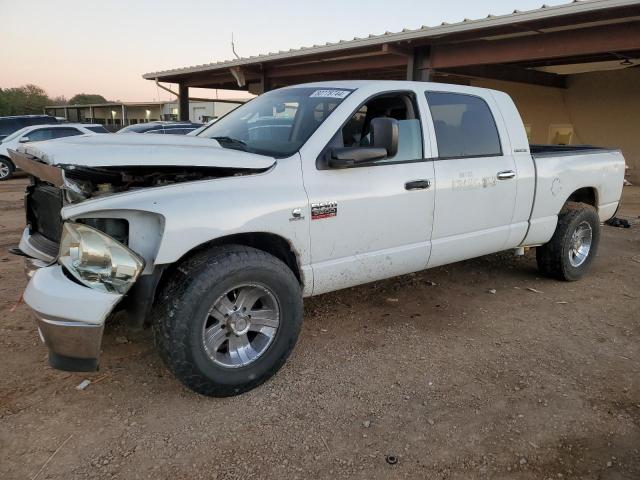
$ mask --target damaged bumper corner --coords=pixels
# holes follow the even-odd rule
[[[106,319],[121,299],[122,295],[97,291],[78,284],[67,277],[59,265],[53,265],[35,270],[24,293],[24,301],[33,310],[40,335],[49,350],[49,362],[53,368],[70,371],[94,371],[98,367],[102,337]]]

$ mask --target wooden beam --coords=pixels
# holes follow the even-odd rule
[[[343,60],[323,61],[301,65],[289,65],[269,68],[268,78],[276,78],[302,76],[306,76],[327,73],[338,73],[362,70],[373,70],[397,67],[403,67],[407,64],[407,59],[401,56],[395,55],[381,55],[361,58],[355,58]]]
[[[458,75],[493,79],[551,87],[560,88],[567,88],[566,76],[534,70],[530,70],[508,65],[481,65],[477,66],[458,68],[450,68],[442,71],[445,73],[452,73]]]
[[[383,44],[382,48],[382,52],[385,54],[397,55],[403,57],[409,57],[413,54],[410,50],[399,47],[395,45],[389,44]]]
[[[373,70],[336,73],[329,72],[320,74],[316,74],[308,76],[282,77],[273,80],[273,88],[277,88],[285,86],[311,82],[339,80],[364,80],[368,79],[375,80],[405,80],[405,68],[397,69]]]
[[[406,79],[412,81],[431,81],[433,76],[433,71],[431,67],[430,54],[430,47],[419,47],[412,50],[407,63],[407,75]]]
[[[484,40],[447,45],[436,45],[432,47],[431,56],[432,67],[436,69],[445,69],[455,67],[529,61],[614,52],[621,52],[640,49],[640,21],[619,24],[538,34],[495,41]]]
[[[185,121],[189,121],[189,87],[183,84],[179,84],[179,91],[178,89],[179,95],[179,120]]]

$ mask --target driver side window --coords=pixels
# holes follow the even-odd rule
[[[405,92],[385,94],[372,98],[359,108],[347,122],[332,142],[334,147],[370,147],[370,131],[371,121],[375,118],[393,118],[398,121],[398,153],[392,157],[377,161],[376,164],[392,163],[406,161],[419,160],[423,158],[423,142],[420,118],[414,94]]]

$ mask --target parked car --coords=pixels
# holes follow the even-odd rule
[[[201,125],[197,128],[187,133],[187,135],[192,136],[196,136],[201,132],[218,121],[219,118],[214,118],[205,123]]]
[[[145,133],[166,134],[185,135],[202,126],[202,124],[189,122],[180,122],[159,121],[153,122],[141,123],[125,126],[116,133]]]
[[[9,135],[27,126],[58,123],[58,120],[54,117],[47,115],[24,115],[20,116],[10,116],[0,117],[0,141]]]
[[[0,181],[6,180],[12,177],[15,167],[9,156],[8,149],[16,149],[19,144],[30,142],[35,142],[79,135],[101,133],[109,133],[102,125],[96,124],[83,124],[61,123],[60,124],[40,125],[36,125],[23,128],[4,138],[0,143]]]
[[[530,147],[523,123],[510,96],[498,91],[440,83],[380,81],[347,81],[299,85],[271,91],[236,109],[195,137],[96,136],[22,145],[10,156],[35,178],[26,195],[27,223],[19,247],[30,277],[23,300],[33,310],[53,367],[71,370],[96,369],[105,321],[117,311],[124,312],[132,325],[151,324],[160,354],[171,371],[188,387],[205,395],[228,396],[251,390],[273,375],[284,363],[298,339],[306,297],[510,249],[521,255],[526,247],[535,247],[539,272],[559,280],[578,281],[591,267],[600,242],[600,223],[612,217],[618,207],[623,186],[624,159],[620,151],[589,147]]]

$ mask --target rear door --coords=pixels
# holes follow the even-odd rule
[[[425,92],[437,147],[437,155],[434,162],[436,185],[435,209],[432,236],[432,248],[429,266],[437,266],[502,250],[508,242],[516,198],[516,168],[506,128],[498,112],[498,108],[491,95],[469,94],[468,90],[452,91],[431,90]]]

